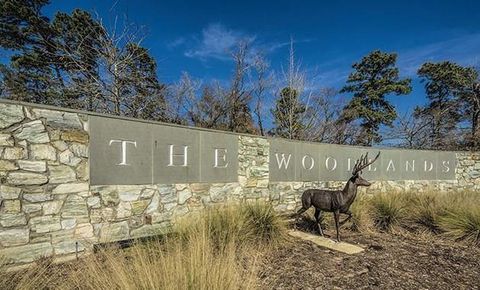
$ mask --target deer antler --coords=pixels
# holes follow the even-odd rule
[[[379,151],[375,158],[369,161],[368,156],[368,152],[364,155],[361,156],[360,159],[357,160],[352,171],[352,174],[355,175],[362,170],[372,164],[377,160],[380,155],[380,151]]]

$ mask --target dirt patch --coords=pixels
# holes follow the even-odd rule
[[[435,241],[382,233],[371,233],[365,234],[355,233],[343,230],[342,237],[344,241],[365,247],[366,251],[355,255],[348,255],[322,248],[312,243],[293,238],[290,242],[266,256],[259,268],[260,289],[411,289],[480,289],[480,249],[459,244],[450,244],[439,240]],[[334,234],[330,229],[327,234]]]

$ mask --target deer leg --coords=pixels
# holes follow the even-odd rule
[[[314,213],[315,218],[319,231],[320,235],[323,236],[324,236],[323,231],[321,225],[321,218],[322,214],[321,210],[320,210],[316,208],[315,209],[315,215]]]
[[[339,231],[339,218],[340,214],[339,210],[335,210],[334,212],[334,216],[336,229],[336,238],[337,242],[340,242]]]
[[[348,217],[344,219],[344,220],[340,222],[340,225],[342,225],[351,219],[353,215],[352,214],[350,211],[346,211],[348,212],[344,213],[348,215]]]

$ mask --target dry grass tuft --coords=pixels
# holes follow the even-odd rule
[[[407,216],[407,197],[401,193],[395,192],[390,193],[383,193],[375,194],[370,200],[370,206],[373,223],[377,229],[388,232],[393,230],[397,227],[401,227],[401,226],[406,224]]]
[[[440,235],[456,241],[463,241],[472,245],[480,245],[480,194],[476,192],[451,192],[445,193],[432,191],[423,193],[413,192],[395,192],[379,193],[371,195],[359,195],[352,205],[351,210],[354,216],[351,229],[359,231],[367,231],[371,229],[369,225],[373,224],[377,230],[388,232],[406,230],[428,239]]]
[[[85,256],[79,261],[57,265],[53,264],[51,259],[45,259],[22,271],[15,273],[0,272],[0,289],[177,289],[252,289],[258,284],[256,273],[256,254],[258,249],[267,248],[272,244],[281,243],[286,236],[286,227],[283,218],[276,214],[270,205],[258,203],[216,207],[208,209],[202,214],[191,216],[177,222],[174,227],[174,234],[154,240],[137,242],[129,248],[123,249],[113,246],[105,248],[94,254]]]
[[[361,232],[368,232],[373,229],[373,225],[371,212],[369,206],[370,201],[371,197],[366,194],[359,194],[356,198],[354,203],[351,205],[350,210],[353,216],[351,221],[350,229],[354,231]]]
[[[458,204],[455,208],[451,208],[440,218],[439,227],[444,231],[444,235],[453,239],[456,241],[464,241],[472,245],[480,246],[480,208],[479,204],[466,204]]]

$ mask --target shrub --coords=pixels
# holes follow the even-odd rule
[[[285,239],[286,235],[286,221],[275,212],[274,208],[270,204],[260,203],[255,203],[245,204],[242,211],[245,219],[245,233],[251,235],[250,240],[256,244],[260,243],[277,244]]]
[[[371,212],[373,220],[375,227],[382,231],[390,231],[398,226],[404,225],[407,217],[406,205],[407,203],[407,196],[401,193],[395,192],[390,193],[383,193],[375,194],[370,200],[371,208]]]
[[[372,224],[371,220],[372,218],[369,212],[369,207],[370,197],[365,194],[358,194],[353,204],[351,205],[350,210],[352,213],[351,225],[349,228],[354,231],[362,232],[370,230],[372,228]]]
[[[457,205],[455,208],[451,208],[440,220],[440,228],[444,231],[446,236],[458,241],[462,240],[474,245],[480,245],[480,206],[478,204],[470,204],[466,203]]]
[[[411,213],[409,218],[413,223],[414,226],[418,227],[423,230],[436,234],[440,233],[439,223],[440,217],[444,214],[445,210],[444,195],[440,195],[437,193],[430,193],[425,193],[415,194],[409,206],[409,210]]]

